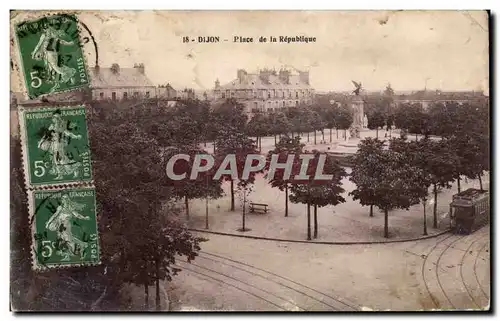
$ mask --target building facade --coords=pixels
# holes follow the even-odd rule
[[[292,74],[290,70],[282,69],[278,72],[267,69],[261,70],[257,73],[247,73],[244,69],[237,70],[237,78],[222,86],[217,79],[213,93],[213,99],[218,100],[224,100],[229,98],[233,98],[245,105],[245,109],[247,113],[264,112],[271,112],[283,110],[305,104],[307,105],[313,103],[314,91],[310,85],[309,78],[309,72],[305,72],[299,71],[298,74]]]
[[[157,96],[157,89],[147,77],[145,73],[145,68],[144,64],[135,64],[133,68],[122,68],[116,63],[109,68],[104,68],[98,66],[91,68],[92,76],[92,100],[110,100],[117,101],[119,100],[152,98]]]

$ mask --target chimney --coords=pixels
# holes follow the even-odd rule
[[[215,83],[215,87],[217,90],[220,86],[220,81],[217,79],[216,79]]]
[[[237,77],[239,80],[239,82],[240,84],[246,81],[247,72],[243,69],[238,69],[237,72]]]
[[[140,73],[144,75],[145,73],[145,67],[143,63],[138,63],[140,64],[134,64],[134,68],[136,68],[139,72]]]
[[[262,69],[264,70],[260,70],[259,76],[262,80],[265,83],[269,83],[269,79],[271,74],[271,71],[268,69]]]
[[[310,84],[309,81],[309,71],[299,71],[299,80],[304,83],[309,85]]]
[[[115,74],[118,74],[120,70],[120,68],[119,64],[115,63],[113,63],[111,67],[111,71]]]
[[[289,84],[290,72],[289,70],[284,69],[280,69],[279,73],[279,77],[280,81],[286,84]]]

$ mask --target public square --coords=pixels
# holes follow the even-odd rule
[[[246,232],[238,231],[242,223],[242,199],[235,195],[235,211],[230,211],[229,182],[223,184],[226,195],[221,199],[209,201],[209,229],[205,230],[205,200],[190,200],[190,215],[188,226],[210,240],[203,243],[200,255],[190,264],[180,260],[177,265],[183,269],[178,276],[169,286],[170,306],[171,310],[256,310],[314,311],[389,310],[405,311],[441,309],[471,309],[486,308],[489,303],[490,271],[490,232],[488,226],[466,237],[449,233],[449,205],[457,189],[456,183],[438,193],[438,229],[433,229],[433,202],[427,204],[428,237],[423,235],[423,205],[412,206],[409,211],[397,210],[389,212],[389,240],[383,237],[383,213],[375,209],[373,217],[369,217],[369,207],[363,207],[346,194],[355,186],[346,178],[342,181],[345,191],[346,203],[318,209],[319,232],[318,239],[306,242],[306,205],[289,203],[289,217],[284,217],[285,193],[271,186],[263,176],[259,175],[247,202],[267,203],[270,208],[268,214],[246,212]],[[262,138],[262,153],[274,147],[274,137]],[[461,189],[479,188],[479,180],[462,180]],[[324,135],[327,144],[307,145],[307,137],[302,138],[308,148],[324,148],[329,145],[328,135]],[[483,180],[484,188],[489,190],[489,175],[484,175]],[[365,131],[364,136],[374,136],[374,132]],[[310,144],[314,140],[310,133]]]

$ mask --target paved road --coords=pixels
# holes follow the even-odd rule
[[[184,270],[171,282],[170,293],[172,310],[226,310],[249,311],[327,311],[382,310],[477,309],[487,307],[489,300],[489,228],[485,228],[469,236],[445,235],[432,239],[413,242],[364,246],[356,245],[340,246],[316,245],[241,239],[222,236],[210,235],[210,240],[202,245],[203,250],[198,258],[190,264],[181,260],[176,264]]]

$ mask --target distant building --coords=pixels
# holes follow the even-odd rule
[[[292,74],[290,70],[282,69],[278,72],[274,70],[264,69],[259,71],[259,73],[247,73],[244,69],[237,70],[237,78],[222,86],[217,79],[213,93],[213,99],[218,100],[222,100],[230,98],[234,98],[244,104],[248,113],[261,112],[270,112],[282,110],[302,104],[311,104],[313,100],[314,92],[309,82],[309,72],[298,72],[298,74]]]
[[[168,100],[175,99],[177,96],[177,92],[168,82],[167,85],[162,85],[158,86],[157,90],[157,94],[158,98],[166,99]]]
[[[92,100],[119,100],[133,98],[151,98],[156,97],[156,88],[153,84],[147,77],[145,73],[145,68],[144,64],[135,64],[133,68],[123,68],[115,63],[109,68],[104,68],[98,66],[91,68],[92,78]]]
[[[466,103],[470,103],[476,101],[483,101],[489,99],[483,92],[473,91],[449,92],[445,92],[438,90],[434,91],[426,90],[417,91],[410,94],[394,95],[394,101],[397,106],[404,103],[416,103],[421,104],[422,108],[426,111],[433,103],[456,103],[460,105]]]
[[[196,94],[194,90],[194,89],[189,88],[185,88],[184,90],[177,92],[177,97],[181,99],[196,99]]]

